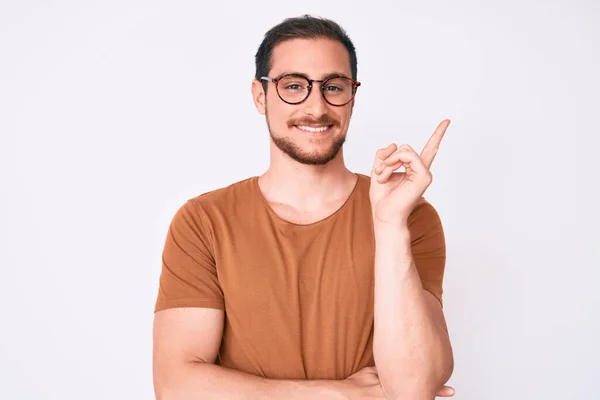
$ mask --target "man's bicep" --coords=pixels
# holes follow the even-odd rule
[[[153,364],[155,384],[165,383],[184,366],[189,363],[199,362],[214,363],[220,347],[223,331],[224,312],[220,309],[206,308],[173,308],[156,312],[154,317],[153,338]]]

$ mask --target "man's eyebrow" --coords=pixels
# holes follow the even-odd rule
[[[297,75],[302,76],[308,78],[308,76],[307,74],[295,71],[285,71],[277,75],[278,78],[283,76],[286,75]]]
[[[346,74],[339,72],[333,72],[327,74],[323,76],[320,80],[326,80],[330,78],[337,77],[347,77]],[[289,72],[283,72],[277,75],[277,77],[281,77],[285,75],[297,75],[309,78],[307,74],[305,73],[295,71],[291,71]]]
[[[326,80],[330,78],[339,77],[348,77],[343,73],[338,72],[334,72],[326,75],[321,79]]]

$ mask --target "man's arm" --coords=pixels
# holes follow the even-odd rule
[[[232,399],[317,399],[315,400],[361,398],[368,395],[378,399],[373,394],[382,394],[378,379],[365,376],[361,379],[338,381],[317,380],[313,381],[297,380],[270,380],[214,365],[222,337],[224,312],[220,310],[205,308],[177,308],[160,311],[155,314],[153,336],[153,373],[156,398],[160,400],[174,400],[211,399],[227,400]]]
[[[397,224],[375,223],[376,250],[375,263],[375,307],[374,358],[382,385],[388,399],[430,400],[434,398],[437,389],[447,382],[453,372],[453,356],[445,320],[439,300],[429,292],[424,290],[411,253],[411,239],[407,224]]]

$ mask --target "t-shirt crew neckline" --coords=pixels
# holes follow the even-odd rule
[[[348,197],[340,207],[328,216],[320,220],[307,224],[300,224],[286,220],[279,216],[272,208],[262,193],[262,192],[258,183],[259,176],[253,176],[251,179],[252,186],[256,196],[260,199],[261,203],[265,206],[272,217],[281,223],[292,226],[303,227],[311,227],[323,224],[334,218],[346,209],[351,201],[355,198],[362,180],[360,174],[354,173],[357,178],[354,186]]]

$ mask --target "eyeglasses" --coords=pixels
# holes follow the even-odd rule
[[[361,83],[345,76],[334,76],[324,80],[312,80],[302,75],[294,74],[287,74],[276,78],[266,77],[261,77],[262,81],[273,82],[276,86],[276,90],[281,100],[288,104],[295,105],[302,103],[309,97],[314,83],[321,83],[320,90],[326,102],[333,106],[342,106],[352,102],[357,90]]]

